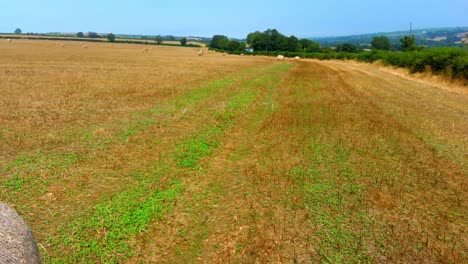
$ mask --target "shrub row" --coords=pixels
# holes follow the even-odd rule
[[[321,60],[329,60],[333,59],[340,60],[354,60],[371,63],[377,61],[381,61],[384,65],[388,65],[397,67],[408,68],[411,73],[430,71],[433,73],[445,75],[453,79],[460,79],[468,82],[468,52],[460,48],[452,47],[449,48],[444,47],[440,48],[434,48],[408,52],[377,51],[356,53],[342,52],[316,53],[294,52],[282,52],[278,51],[272,52],[254,52],[253,55],[265,55],[272,56],[283,55],[287,57],[293,57],[298,56],[304,58],[313,58]]]
[[[384,52],[380,51],[376,52],[360,53],[355,59],[359,61],[368,62],[373,62],[379,60],[386,65],[407,68],[409,69],[411,73],[430,71],[433,73],[445,75],[453,79],[461,79],[468,80],[468,52],[467,52],[460,48],[433,48],[420,51],[406,52]]]

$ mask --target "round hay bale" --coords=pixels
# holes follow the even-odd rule
[[[0,201],[0,263],[22,263],[35,264],[41,262],[39,253],[35,239],[30,229],[17,213],[11,208]]]

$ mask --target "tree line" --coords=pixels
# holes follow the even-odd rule
[[[214,35],[209,45],[210,48],[219,50],[232,51],[244,51],[246,48],[246,44],[255,51],[287,51],[294,52],[298,51],[315,52],[320,51],[320,46],[319,44],[308,39],[299,39],[294,36],[287,37],[279,32],[275,29],[269,29],[264,32],[257,31],[249,34],[247,37],[246,43],[238,40],[230,39],[226,36],[222,35]]]
[[[331,52],[331,51],[356,53],[362,51],[362,48],[350,43],[346,43],[338,44],[334,49],[330,48],[321,47],[318,43],[308,39],[299,39],[293,35],[289,37],[280,33],[277,29],[269,29],[263,32],[257,31],[248,34],[245,42],[229,38],[223,35],[214,35],[209,43],[209,47],[213,49],[235,52],[236,51],[244,51],[248,47],[257,52],[285,51],[290,52],[307,52],[311,53],[316,52]],[[371,43],[371,50],[390,50],[392,45],[388,37],[382,35],[374,38]],[[401,39],[401,43],[402,49],[406,51],[417,49],[414,36],[406,36]]]
[[[384,36],[380,36],[374,37],[371,43],[371,50],[365,50],[358,46],[348,43],[339,44],[334,48],[322,47],[316,42],[306,39],[299,39],[294,36],[286,36],[282,34],[275,29],[269,29],[263,32],[257,31],[248,34],[245,42],[228,38],[227,36],[221,35],[214,35],[209,45],[210,48],[237,54],[246,52],[248,47],[253,55],[283,55],[287,57],[293,57],[314,58],[323,60],[332,59],[346,60],[351,59],[366,62],[374,62],[379,60],[388,65],[407,68],[413,73],[418,72],[423,72],[428,70],[434,73],[445,75],[454,79],[468,80],[468,45],[464,49],[456,47],[448,48],[427,48],[416,45],[416,40],[415,35],[405,36],[400,39],[401,51],[392,51],[392,44],[388,37]]]

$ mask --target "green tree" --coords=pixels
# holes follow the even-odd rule
[[[77,35],[77,37],[81,38],[85,36],[84,35],[83,32],[78,32]]]
[[[413,35],[409,36],[404,36],[404,37],[400,39],[402,49],[405,51],[410,51],[415,50],[415,36]]]
[[[371,43],[372,47],[372,49],[379,50],[390,50],[391,46],[391,43],[388,37],[381,35],[383,36],[374,37]]]
[[[289,51],[293,52],[301,50],[311,52],[316,52],[320,51],[320,45],[317,43],[304,38],[300,40],[294,36],[287,37],[279,32],[275,29],[269,29],[263,32],[257,31],[248,34],[247,39],[247,44],[256,51]]]
[[[247,36],[247,37],[246,41],[248,45],[252,45],[253,44],[257,41],[262,37],[262,32],[258,31],[254,31],[256,32],[249,33]]]
[[[87,34],[89,38],[100,38],[101,36],[95,32],[88,32],[88,34]]]
[[[231,42],[230,40],[228,44],[227,45],[227,50],[234,51],[243,51],[245,48],[245,43],[239,41],[233,40]]]
[[[286,51],[288,48],[289,39],[285,36],[280,33],[275,29],[269,29],[263,32],[257,31],[249,34],[247,37],[247,43],[256,51],[275,51],[279,50]]]
[[[287,50],[288,42],[288,38],[277,31],[279,30],[273,29],[269,29],[264,32],[264,33],[266,37],[266,43],[267,45],[266,50],[275,51],[280,50],[284,51]]]
[[[308,39],[301,39],[300,41],[301,49],[306,52],[319,52],[320,50],[320,45],[317,43]]]
[[[345,44],[341,44],[337,45],[336,50],[336,51],[341,52],[357,52],[358,50],[356,46],[350,43],[343,43]]]
[[[291,36],[288,38],[287,51],[294,52],[298,51],[301,47],[301,45],[298,39],[294,36]]]
[[[164,39],[161,35],[157,35],[155,38],[156,43],[158,44],[162,44],[164,40]]]
[[[247,40],[247,44],[256,51],[266,50],[266,38],[265,34],[259,31],[256,31],[249,34],[248,33]]]
[[[187,39],[188,38],[184,37],[180,39],[180,42],[182,46],[186,46],[187,44]]]
[[[22,34],[22,30],[19,28],[15,28],[17,29],[13,32],[16,34]]]
[[[228,37],[223,35],[214,35],[212,39],[209,44],[209,47],[216,49],[227,50],[230,43],[230,41]]]
[[[107,38],[109,42],[114,42],[116,37],[115,36],[113,33],[109,33],[108,35],[107,33]]]

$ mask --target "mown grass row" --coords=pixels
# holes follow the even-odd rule
[[[307,211],[306,223],[297,222],[296,225],[303,226],[302,230],[294,231],[300,234],[297,240],[311,245],[315,251],[299,256],[303,261],[308,254],[307,261],[315,263],[366,263],[371,261],[371,256],[362,248],[372,235],[369,227],[371,220],[365,209],[363,201],[363,194],[366,188],[359,180],[359,169],[352,160],[355,154],[351,147],[341,138],[337,113],[329,98],[324,97],[324,83],[311,78],[311,71],[302,69],[300,75],[294,78],[282,92],[288,96],[277,98],[280,106],[264,121],[260,135],[268,151],[260,161],[263,165],[261,170],[269,172],[287,182],[284,192],[284,205],[290,208],[292,216]],[[280,226],[285,223],[272,223]],[[296,221],[301,217],[293,217]]]
[[[235,96],[227,105],[234,109],[243,109],[241,116],[232,120],[233,111],[224,111],[217,114],[214,118],[222,120],[228,126],[235,126],[229,134],[235,138],[225,138],[220,142],[213,142],[213,137],[201,136],[179,145],[176,162],[182,166],[190,167],[196,171],[196,175],[188,181],[187,194],[180,198],[185,202],[178,207],[178,214],[182,213],[187,216],[189,223],[180,224],[172,223],[166,224],[170,226],[178,225],[177,236],[173,240],[178,240],[173,247],[169,246],[158,250],[150,256],[162,254],[168,255],[167,262],[182,263],[192,263],[201,260],[211,262],[204,258],[206,253],[210,251],[205,244],[208,238],[216,233],[211,227],[207,220],[207,211],[217,208],[226,206],[221,200],[238,195],[228,191],[233,188],[239,191],[238,186],[233,178],[243,169],[237,166],[233,167],[232,161],[246,159],[252,149],[252,145],[242,145],[241,149],[234,148],[233,152],[229,151],[229,160],[223,158],[222,171],[219,171],[219,164],[212,166],[205,163],[196,163],[194,158],[200,153],[209,153],[215,155],[215,160],[219,160],[218,157],[225,154],[222,144],[227,141],[230,149],[240,136],[250,138],[261,123],[262,119],[273,111],[275,104],[272,98],[272,92],[284,79],[283,74],[266,74],[243,85],[246,91]],[[166,233],[162,239],[158,239],[158,243],[151,245],[156,247],[160,243],[165,244],[165,238],[170,234]],[[213,152],[208,146],[221,143]],[[143,259],[143,263],[147,259],[147,255],[140,253],[138,257]],[[211,133],[216,133],[222,129],[213,126]],[[210,219],[216,219],[216,213],[211,212]],[[203,186],[201,191],[192,191],[199,188],[200,181]],[[221,211],[229,218],[231,216],[230,212]],[[216,249],[221,249],[221,244],[215,244]],[[291,66],[283,65],[285,71]],[[242,251],[239,246],[236,251]],[[213,157],[208,160],[213,162]]]
[[[443,180],[449,178],[453,181],[461,181],[452,174],[462,175],[460,171],[452,172],[453,165],[434,155],[432,148],[420,140],[418,136],[378,109],[363,94],[355,93],[352,87],[340,82],[339,78],[330,79],[320,78],[325,74],[323,69],[312,67],[311,71],[303,70],[304,83],[297,80],[295,92],[283,92],[294,96],[284,99],[278,110],[265,124],[265,134],[272,134],[269,155],[264,163],[273,166],[279,162],[278,156],[284,151],[295,154],[290,159],[291,169],[287,165],[280,169],[276,168],[276,172],[292,182],[289,189],[291,207],[309,211],[307,224],[314,232],[307,239],[316,243],[310,261],[328,263],[419,262],[458,262],[464,257],[463,240],[456,236],[462,223],[459,217],[463,207],[458,201],[451,200],[460,189],[457,185],[452,186]],[[314,87],[308,75],[319,81]]]
[[[51,256],[46,260],[54,263],[69,262],[79,262],[92,263],[96,261],[111,263],[116,263],[132,255],[132,243],[137,236],[148,228],[150,224],[164,218],[172,209],[184,187],[182,183],[183,179],[202,169],[201,165],[204,158],[209,156],[219,146],[225,132],[234,125],[235,119],[249,108],[255,100],[258,90],[245,89],[229,98],[226,108],[213,112],[215,119],[214,123],[203,128],[201,132],[192,134],[182,141],[175,144],[162,158],[149,162],[145,168],[132,172],[137,183],[126,190],[93,207],[92,211],[81,218],[63,228],[59,237],[51,237],[49,242],[54,244],[62,252],[66,252],[65,256]],[[266,78],[270,79],[268,75],[241,84],[245,87],[250,87]],[[279,65],[271,74],[280,74],[289,68]]]
[[[363,204],[363,193],[368,188],[358,181],[359,174],[356,167],[349,162],[352,150],[340,141],[333,144],[326,143],[319,139],[310,139],[307,151],[312,159],[304,162],[304,165],[296,165],[286,176],[294,181],[299,188],[295,189],[292,193],[303,198],[302,204],[293,204],[296,206],[308,209],[311,217],[309,225],[317,229],[315,236],[317,237],[316,254],[312,259],[324,263],[371,263],[372,257],[364,248],[372,236],[372,232],[370,228],[371,219],[367,213]]]

